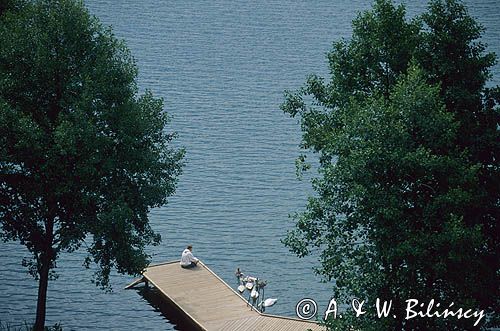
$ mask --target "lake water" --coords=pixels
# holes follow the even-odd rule
[[[87,7],[107,25],[112,25],[117,36],[125,39],[137,61],[140,73],[139,84],[141,90],[151,89],[155,95],[165,98],[166,109],[173,117],[170,128],[178,132],[177,145],[187,148],[186,165],[176,193],[166,207],[151,212],[151,221],[154,229],[163,236],[163,244],[153,249],[155,262],[177,259],[186,244],[194,244],[194,253],[230,284],[235,284],[234,271],[236,267],[269,280],[265,296],[278,298],[278,303],[268,313],[293,316],[296,303],[303,297],[311,297],[319,302],[322,312],[330,296],[330,284],[321,284],[311,271],[315,258],[298,259],[279,242],[293,225],[287,214],[302,210],[311,188],[307,180],[296,180],[294,161],[299,154],[300,128],[296,121],[285,116],[279,109],[284,89],[298,88],[310,72],[327,76],[325,55],[334,40],[351,35],[350,23],[358,11],[368,9],[371,2],[366,0],[266,1],[178,1],[86,0]],[[61,321],[65,330],[123,329],[174,330],[175,326],[163,315],[134,290],[121,290],[132,278],[114,275],[112,281],[115,291],[107,295],[90,283],[92,272],[81,267],[85,253],[80,252],[63,256],[58,264],[59,279],[49,284],[47,317],[49,325]],[[22,257],[29,255],[22,246],[12,243],[0,243],[0,319],[14,325],[34,319],[37,285],[21,266]],[[487,29],[484,39],[496,53],[500,55],[500,12],[497,0],[469,0],[470,11]],[[408,12],[413,15],[424,10],[423,0],[407,3]],[[499,83],[499,65],[494,70],[494,83]]]

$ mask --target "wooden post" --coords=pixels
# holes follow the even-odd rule
[[[143,277],[141,278],[139,278],[135,280],[124,288],[125,289],[130,289],[134,287],[138,284],[142,282],[145,282],[145,278]]]

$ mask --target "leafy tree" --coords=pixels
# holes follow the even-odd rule
[[[181,170],[183,151],[169,147],[174,136],[166,132],[168,118],[163,109],[163,102],[148,91],[139,96],[136,82],[137,68],[126,46],[85,9],[82,2],[69,0],[35,0],[7,7],[0,17],[0,152],[0,209],[1,235],[6,240],[17,240],[32,252],[32,259],[24,262],[39,281],[37,312],[35,330],[42,330],[45,322],[47,284],[61,252],[74,252],[85,240],[88,244],[87,266],[92,262],[97,263],[96,284],[109,289],[109,277],[112,267],[122,273],[137,274],[147,266],[149,257],[145,250],[146,245],[159,243],[161,237],[150,228],[148,212],[151,208],[164,205],[168,196],[174,193],[176,182]]]
[[[348,317],[330,323],[331,329],[353,326],[366,330],[431,330],[470,329],[474,321],[462,319],[417,318],[405,321],[406,300],[414,297],[423,303],[434,299],[447,307],[453,301],[456,307],[482,309],[491,314],[500,309],[499,294],[500,256],[498,220],[500,216],[499,147],[499,88],[484,88],[495,58],[478,39],[482,32],[482,27],[469,16],[463,4],[453,0],[431,0],[427,13],[411,21],[406,21],[404,6],[395,6],[390,0],[376,0],[373,10],[361,14],[354,20],[352,40],[336,42],[328,56],[331,75],[329,83],[317,76],[311,76],[304,87],[294,93],[288,92],[281,108],[293,117],[299,115],[303,132],[302,148],[319,153],[319,177],[312,180],[316,195],[309,198],[306,210],[296,216],[297,225],[283,242],[300,257],[317,251],[321,264],[315,270],[327,280],[334,280],[334,295],[347,300],[353,297],[366,299],[372,308],[376,298],[393,301],[393,312],[398,318],[377,318],[372,314],[363,318]],[[298,166],[307,169],[302,155]],[[495,319],[490,315],[489,322],[494,325]],[[481,327],[486,328],[483,318]]]

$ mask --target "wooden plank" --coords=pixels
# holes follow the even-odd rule
[[[144,282],[144,278],[142,277],[140,278],[139,278],[135,280],[124,288],[125,289],[130,289],[137,285],[138,284],[142,282]]]

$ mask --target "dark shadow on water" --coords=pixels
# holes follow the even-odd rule
[[[135,288],[140,295],[153,307],[155,311],[160,312],[162,315],[169,323],[173,325],[175,330],[184,331],[191,331],[192,327],[187,323],[185,321],[181,315],[177,312],[169,305],[167,305],[163,299],[162,295],[156,288],[148,287],[150,288],[144,287]]]

